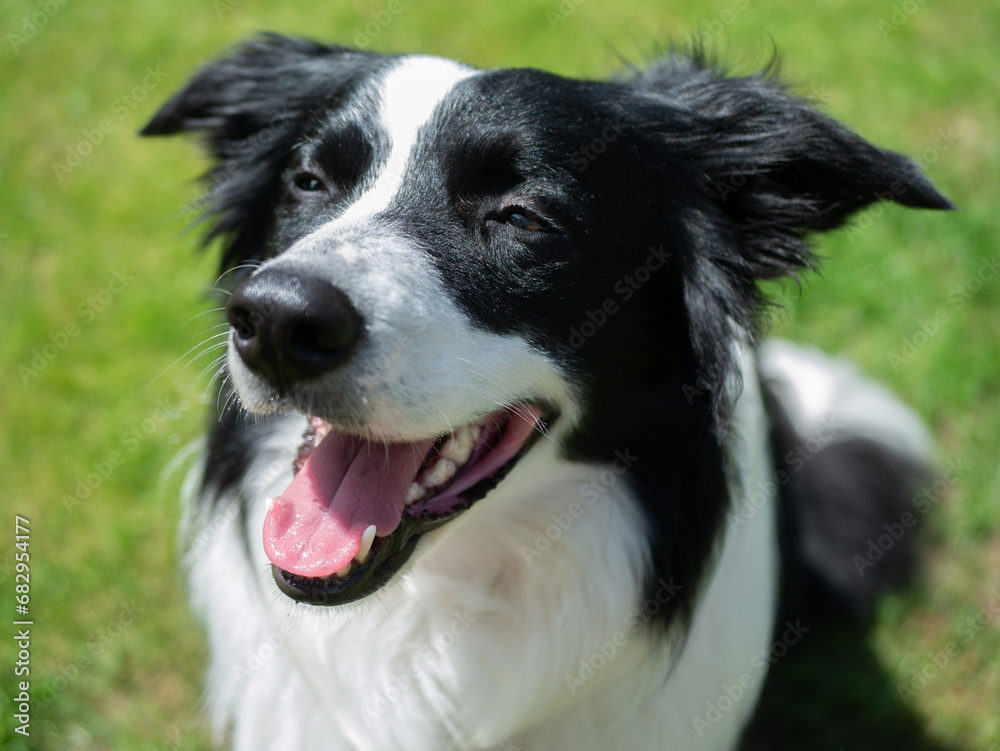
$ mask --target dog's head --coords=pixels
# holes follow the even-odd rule
[[[478,70],[433,57],[381,55],[267,35],[206,66],[156,114],[143,133],[201,132],[218,163],[210,174],[212,234],[227,238],[222,265],[230,287],[228,372],[242,407],[255,414],[294,409],[312,418],[293,483],[268,511],[264,541],[282,587],[293,596],[337,602],[363,595],[401,566],[417,537],[486,495],[546,428],[569,459],[610,463],[616,450],[641,440],[656,441],[677,488],[714,500],[695,510],[654,494],[649,505],[654,553],[682,576],[685,563],[674,552],[679,534],[705,542],[713,534],[725,502],[722,441],[738,342],[754,332],[758,282],[809,266],[804,235],[837,226],[853,211],[882,199],[930,209],[950,206],[908,159],[869,144],[790,95],[765,75],[728,79],[697,60],[674,56],[618,81],[575,81],[533,70]]]

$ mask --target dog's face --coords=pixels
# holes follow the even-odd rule
[[[736,338],[753,329],[757,282],[807,264],[802,233],[831,227],[884,192],[904,204],[947,205],[906,160],[871,146],[760,79],[724,79],[685,60],[669,61],[627,82],[575,82],[533,70],[478,71],[437,57],[387,57],[268,36],[207,67],[159,112],[144,132],[203,131],[215,156],[215,233],[231,238],[222,266],[230,271],[228,372],[242,408],[256,413],[295,410],[311,422],[296,461],[297,476],[268,512],[263,540],[281,589],[295,598],[336,604],[374,590],[405,562],[417,538],[489,494],[543,431],[559,443],[566,459],[604,461],[638,435],[677,430],[678,458],[693,450],[719,453],[718,442]]]

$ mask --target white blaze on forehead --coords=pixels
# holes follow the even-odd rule
[[[338,224],[347,223],[374,215],[386,207],[398,191],[420,129],[429,121],[442,101],[458,82],[475,74],[475,70],[452,61],[433,57],[414,56],[405,58],[389,72],[382,86],[380,120],[390,142],[390,154],[387,162],[378,174],[375,184],[337,219]]]

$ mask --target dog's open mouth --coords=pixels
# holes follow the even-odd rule
[[[283,494],[272,501],[264,523],[263,541],[278,587],[289,597],[313,604],[337,605],[364,597],[385,584],[410,556],[419,536],[447,522],[487,494],[504,476],[544,427],[542,413],[533,406],[523,404],[489,414],[486,418],[443,436],[410,443],[380,444],[342,433],[320,418],[313,417],[295,461],[295,477]]]

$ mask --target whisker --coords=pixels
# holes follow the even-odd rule
[[[522,397],[516,395],[501,384],[490,375],[480,370],[468,358],[456,357],[459,361],[464,362],[472,372],[485,380],[496,390],[492,393],[484,388],[475,384],[463,383],[463,387],[477,391],[502,408],[508,409],[526,421],[534,423],[534,429],[561,449],[562,445],[550,436],[546,426],[541,424],[523,401]],[[497,400],[497,394],[507,397],[506,401]]]
[[[207,385],[207,389],[210,389],[212,384],[222,371],[222,367],[225,363],[227,359],[225,353],[212,361],[198,374],[191,387],[194,388],[204,376],[208,372],[214,369],[216,371]]]
[[[455,429],[451,421],[445,412],[439,407],[436,408],[442,415],[449,429],[449,433],[455,433]]]
[[[230,373],[226,372],[223,377],[217,397],[216,402],[216,406],[219,420],[221,421],[224,415],[228,409],[231,401],[238,398],[235,388],[230,388],[225,402],[220,409],[219,406],[219,399],[226,390],[225,386],[230,377]]]
[[[139,390],[137,393],[141,393],[151,386],[182,360],[186,358],[198,349],[203,347],[214,339],[220,338],[224,336],[228,336],[228,331],[224,332],[220,332],[200,341],[186,352],[176,359],[168,366]],[[208,350],[199,353],[190,359],[195,360],[221,343],[213,343]],[[179,377],[190,365],[190,361],[178,374]]]
[[[186,327],[197,319],[206,315],[213,314],[224,311],[226,307],[216,307],[201,312],[192,316],[180,329],[182,332]],[[210,327],[210,330],[224,327],[228,327],[228,323],[221,323]]]
[[[216,289],[226,276],[244,270],[253,270],[261,266],[263,262],[258,260],[252,260],[237,265],[225,271],[216,278],[214,285]]]

